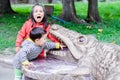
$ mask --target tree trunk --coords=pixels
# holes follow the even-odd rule
[[[41,1],[39,0],[35,0],[35,3],[39,3]]]
[[[48,3],[52,3],[52,0],[48,0]]]
[[[99,16],[98,9],[98,4],[97,0],[88,0],[88,9],[87,22],[95,22],[99,23],[101,21]]]
[[[9,14],[14,13],[14,12],[11,8],[10,4],[10,0],[7,0],[3,1],[5,0],[0,0],[0,14],[8,13]]]
[[[73,22],[81,24],[82,23],[78,18],[77,20],[76,13],[76,12],[74,4],[74,0],[62,0],[63,7],[62,14],[61,13],[60,18],[66,21],[73,21]]]
[[[81,0],[75,0],[78,1],[83,1]]]

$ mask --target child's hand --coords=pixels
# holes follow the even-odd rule
[[[66,47],[67,47],[65,44],[61,43],[60,46],[61,49],[65,48]]]
[[[35,67],[33,63],[32,62],[28,62],[30,63],[23,65],[23,67],[30,68]]]
[[[31,61],[30,63],[29,61],[28,68],[35,67],[35,66]]]
[[[22,62],[22,66],[28,68],[34,67],[34,64],[33,63],[28,61],[29,60],[24,60],[26,61]]]

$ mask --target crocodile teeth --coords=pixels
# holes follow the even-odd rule
[[[66,56],[66,53],[65,52],[61,52],[61,56]]]
[[[51,51],[50,53],[54,55],[57,55],[62,57],[67,55],[66,54],[64,51],[63,51]]]

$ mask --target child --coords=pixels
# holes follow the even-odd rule
[[[60,45],[59,43],[50,42],[46,42],[46,39],[45,41],[47,34],[46,36],[46,31],[41,28],[37,27],[35,28],[33,28],[30,33],[30,38],[28,38],[22,43],[22,47],[15,56],[13,61],[13,65],[15,69],[15,80],[20,80],[22,78],[22,74],[21,70],[22,66],[26,66],[30,67],[31,66],[31,62],[28,62],[34,59],[36,59],[43,49],[52,49],[56,48],[57,49],[64,47],[64,45]]]
[[[38,4],[37,4],[33,6],[30,16],[30,19],[24,23],[23,27],[21,29],[18,33],[16,41],[16,49],[15,47],[16,52],[18,52],[22,43],[23,40],[29,37],[29,34],[32,29],[37,26],[43,28],[47,33],[47,37],[54,42],[58,42],[58,40],[52,36],[49,32],[50,28],[50,24],[48,24],[47,19],[46,12],[45,14],[45,9],[41,6]],[[42,53],[41,57],[44,57],[44,53],[43,55],[44,51],[42,51]]]

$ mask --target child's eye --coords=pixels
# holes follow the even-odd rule
[[[34,11],[36,13],[39,11],[36,11],[38,10]]]
[[[42,13],[44,11],[38,11]]]

